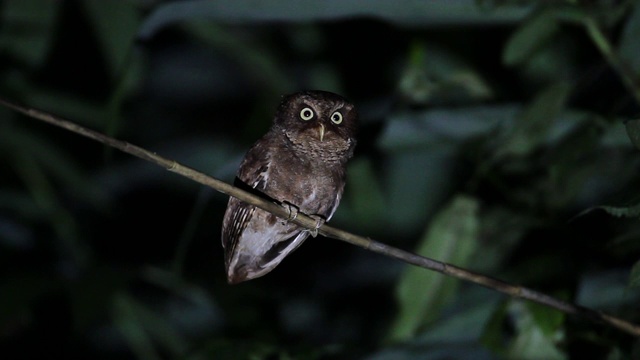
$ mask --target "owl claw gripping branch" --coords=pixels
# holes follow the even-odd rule
[[[357,113],[354,106],[338,95],[322,91],[304,91],[284,97],[276,113],[272,127],[246,154],[238,171],[236,180],[242,186],[271,200],[288,205],[290,210],[299,211],[318,220],[318,228],[332,217],[341,199],[345,183],[346,162],[352,157],[356,142],[354,137],[356,129]],[[223,220],[222,237],[228,283],[237,283],[262,276],[274,269],[284,258],[298,247],[309,235],[316,236],[318,229],[307,230],[285,219],[280,219],[270,213],[231,197]]]

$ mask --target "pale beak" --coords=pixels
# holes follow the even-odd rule
[[[323,124],[320,124],[319,131],[319,136],[321,143],[323,140],[324,135],[325,131],[325,128]]]

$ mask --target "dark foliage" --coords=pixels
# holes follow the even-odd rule
[[[5,0],[0,3],[0,96],[70,119],[231,182],[243,153],[268,129],[281,95],[306,88],[339,92],[357,105],[361,119],[358,148],[348,170],[347,191],[331,224],[392,245],[536,289],[639,323],[640,218],[640,5],[633,1],[369,1],[367,7],[356,1],[193,1]],[[0,347],[13,358],[170,359],[639,359],[639,341],[612,329],[409,266],[321,237],[309,240],[266,277],[231,287],[225,280],[219,230],[227,198],[144,162],[2,108],[0,118]]]

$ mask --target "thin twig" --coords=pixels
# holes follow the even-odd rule
[[[320,226],[319,233],[325,236],[343,241],[383,255],[398,259],[404,262],[431,270],[492,289],[511,296],[528,300],[553,308],[568,314],[579,316],[588,320],[605,324],[640,338],[640,326],[596,310],[557,299],[548,295],[523,287],[507,283],[503,281],[393,247],[384,244],[365,237],[360,236],[326,225]],[[20,106],[0,98],[0,104],[33,118],[46,122],[92,139],[163,167],[170,171],[174,172],[225,194],[239,199],[285,219],[289,217],[288,209],[190,168],[134,145],[86,128],[69,121],[41,111]],[[301,213],[292,222],[308,229],[314,229],[317,221]]]

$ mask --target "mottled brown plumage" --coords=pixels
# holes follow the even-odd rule
[[[248,152],[241,164],[236,179],[236,185],[257,193],[274,201],[290,207],[293,216],[299,211],[318,219],[319,226],[330,219],[338,206],[344,189],[346,162],[352,155],[356,142],[354,138],[357,118],[355,107],[337,94],[321,91],[304,91],[284,97],[275,115],[273,126]],[[228,282],[235,283],[263,276],[274,268],[306,239],[311,232],[262,210],[231,197],[223,220],[222,243],[225,250],[225,262]]]

